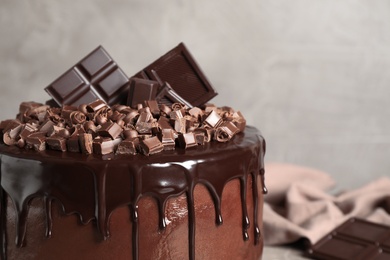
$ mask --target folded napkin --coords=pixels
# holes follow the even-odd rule
[[[346,191],[337,195],[333,195],[329,193],[330,189],[335,186],[334,180],[326,173],[310,168],[293,165],[272,163],[266,165],[265,169],[266,173],[266,185],[268,189],[268,193],[265,197],[263,220],[264,228],[265,244],[270,245],[280,245],[295,242],[303,238],[307,239],[313,244],[337,226],[351,217],[357,217],[386,225],[390,225],[390,179],[385,177],[375,180],[360,188],[355,190]]]

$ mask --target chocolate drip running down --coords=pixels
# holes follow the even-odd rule
[[[0,145],[1,179],[2,192],[1,203],[1,247],[2,259],[6,259],[7,245],[5,223],[5,197],[8,196],[13,202],[17,216],[16,223],[17,232],[16,245],[24,246],[27,225],[28,205],[33,198],[42,197],[46,214],[46,234],[49,238],[55,231],[55,226],[62,223],[52,223],[51,210],[53,200],[59,201],[62,205],[65,214],[78,214],[80,221],[85,224],[95,220],[97,228],[103,237],[116,236],[110,233],[110,217],[114,210],[124,205],[128,205],[132,216],[132,245],[133,259],[139,259],[138,237],[140,232],[138,224],[138,202],[142,197],[149,196],[156,200],[159,212],[159,227],[162,231],[166,226],[165,206],[168,199],[185,194],[187,198],[188,217],[189,259],[195,259],[195,231],[196,225],[194,203],[194,189],[197,184],[203,184],[209,191],[215,206],[216,225],[220,225],[224,222],[221,210],[221,200],[223,189],[228,182],[234,179],[240,180],[243,233],[244,240],[253,235],[255,243],[259,242],[261,234],[258,219],[258,188],[257,181],[260,180],[263,194],[265,192],[263,159],[265,151],[265,142],[255,128],[247,127],[244,132],[237,135],[228,143],[218,143],[214,142],[188,150],[179,149],[158,154],[148,157],[140,155],[114,155],[102,156],[94,154],[84,155],[46,150],[48,151],[39,152]],[[248,178],[252,179],[253,188],[254,212],[253,218],[254,234],[248,234],[249,218],[247,211],[246,195]],[[26,168],[30,169],[27,173]]]

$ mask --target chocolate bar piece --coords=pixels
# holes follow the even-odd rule
[[[134,108],[139,104],[141,104],[146,100],[154,100],[157,94],[157,92],[160,86],[158,82],[156,81],[139,78],[131,78],[130,81],[130,89],[128,94],[127,105]]]
[[[155,136],[144,140],[140,143],[140,148],[141,152],[145,155],[150,155],[158,153],[164,150],[164,147],[160,140]]]
[[[116,103],[125,104],[129,87],[128,82],[128,78],[102,46],[99,46],[87,56],[47,87],[45,89],[48,93],[60,106],[67,105],[72,105],[77,106],[84,103],[89,103],[97,99],[101,99],[111,105]]]
[[[179,45],[164,55],[135,75],[134,77],[148,79],[158,81],[157,74],[162,82],[168,82],[174,91],[182,98],[187,101],[193,106],[201,106],[218,94],[216,92],[207,79],[183,43],[180,43]],[[172,103],[171,101],[165,100],[166,102],[159,101],[162,103]]]
[[[354,259],[358,260],[385,259],[390,259],[390,226],[387,226],[356,218],[351,218],[331,232],[310,248],[308,252],[309,256],[316,259],[332,260],[335,259],[347,260]]]

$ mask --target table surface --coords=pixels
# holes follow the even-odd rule
[[[262,259],[267,260],[306,260],[311,258],[309,258],[304,256],[304,252],[303,251],[293,247],[285,246],[265,246],[264,249]]]

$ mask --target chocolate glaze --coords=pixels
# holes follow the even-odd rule
[[[227,182],[234,179],[240,179],[243,237],[245,241],[249,238],[248,229],[250,222],[247,210],[246,196],[248,176],[252,176],[254,210],[253,223],[255,244],[259,243],[261,234],[258,219],[258,190],[257,181],[260,177],[263,194],[267,192],[264,183],[264,164],[265,142],[254,127],[247,127],[244,133],[237,134],[230,142],[224,143],[213,142],[187,150],[178,149],[146,157],[142,155],[112,155],[101,156],[93,154],[87,155],[49,151],[38,152],[0,145],[0,164],[1,198],[0,207],[2,259],[6,259],[7,243],[5,216],[6,206],[5,194],[12,200],[16,213],[16,245],[24,246],[28,217],[29,202],[34,198],[43,198],[46,216],[46,236],[50,237],[53,232],[51,210],[53,200],[60,202],[66,215],[76,214],[82,223],[96,222],[97,228],[104,238],[110,237],[110,217],[114,210],[128,204],[132,217],[132,245],[133,259],[138,259],[138,236],[142,230],[138,230],[138,201],[145,196],[153,197],[157,202],[159,214],[159,226],[162,231],[165,227],[165,206],[168,199],[185,194],[187,198],[188,218],[189,259],[195,259],[195,228],[194,189],[196,184],[203,184],[208,190],[214,202],[217,226],[222,224],[221,202],[222,192]]]

